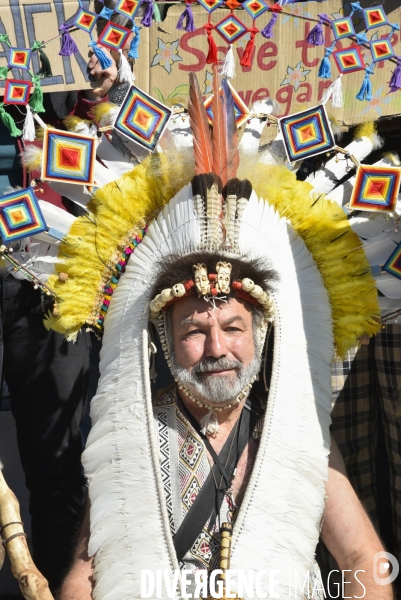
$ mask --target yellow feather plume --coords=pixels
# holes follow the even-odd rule
[[[379,331],[380,312],[375,283],[359,238],[351,229],[344,211],[335,203],[326,199],[323,195],[311,198],[310,193],[312,188],[309,183],[297,181],[294,174],[283,166],[268,166],[258,163],[253,166],[251,182],[258,196],[267,199],[281,216],[288,219],[296,231],[304,240],[318,267],[329,295],[332,311],[335,343],[338,356],[344,356],[347,350],[358,345],[358,340],[364,334],[373,335]]]
[[[71,115],[66,117],[63,121],[64,124],[68,131],[75,131],[77,125],[81,124],[81,123],[85,124],[89,126],[91,125],[91,121],[90,120],[82,119],[73,115]]]
[[[91,214],[79,218],[74,222],[68,234],[60,244],[60,254],[61,262],[57,266],[57,271],[69,274],[66,283],[60,281],[56,275],[52,276],[48,282],[58,298],[59,314],[56,325],[69,335],[76,333],[84,323],[98,327],[97,320],[103,300],[102,291],[104,286],[115,272],[115,266],[121,258],[122,252],[137,234],[183,186],[189,182],[193,175],[193,164],[183,155],[177,154],[173,157],[162,155],[152,155],[131,171],[117,180],[96,191],[87,207]]]

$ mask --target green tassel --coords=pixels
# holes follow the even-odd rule
[[[34,91],[30,99],[29,103],[33,112],[39,113],[40,112],[45,112],[45,109],[43,105],[43,93],[42,89],[40,85],[40,76],[36,75],[32,75],[32,81],[35,85]]]
[[[9,68],[7,67],[0,67],[0,78],[2,79],[6,79],[7,77]]]
[[[162,21],[160,10],[158,4],[157,6],[157,2],[154,2],[153,9],[153,15],[156,23],[161,23]]]
[[[10,48],[11,46],[8,34],[0,34],[0,42],[2,43],[6,43]]]
[[[44,51],[43,48],[44,47],[42,42],[35,41],[32,47],[32,51],[37,50],[39,51],[40,65],[41,63],[40,69],[36,75],[43,77],[52,77],[52,72],[49,58]]]
[[[13,118],[8,114],[4,108],[4,104],[0,102],[0,118],[2,122],[9,130],[12,137],[17,137],[21,135],[22,131],[17,127]]]

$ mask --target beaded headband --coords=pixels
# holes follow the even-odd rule
[[[163,289],[149,304],[150,314],[150,319],[157,319],[160,313],[179,300],[197,293],[199,297],[203,297],[205,300],[213,302],[214,299],[222,299],[233,291],[234,295],[250,303],[261,307],[267,320],[272,321],[273,317],[273,302],[271,296],[258,285],[248,278],[240,280],[234,280],[231,284],[231,276],[232,266],[230,262],[220,261],[216,264],[216,273],[212,273],[208,274],[206,263],[198,263],[192,266],[194,275],[194,279],[188,279],[183,282],[177,283],[170,288]]]

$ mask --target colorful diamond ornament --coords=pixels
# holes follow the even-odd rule
[[[215,29],[220,35],[228,44],[232,44],[239,40],[239,39],[248,32],[247,28],[234,14],[230,14],[230,15],[221,20],[219,23],[215,25]]]
[[[8,67],[11,68],[29,69],[29,65],[31,54],[31,50],[27,48],[19,48],[11,47],[10,50],[8,60]]]
[[[268,5],[262,0],[246,0],[242,4],[242,6],[248,13],[253,19],[255,19],[261,16],[268,9]]]
[[[119,25],[109,21],[106,25],[101,34],[98,40],[98,43],[113,50],[117,50],[121,48],[125,43],[128,37],[131,33],[131,30]]]
[[[5,81],[4,104],[10,104],[25,105],[28,103],[32,86],[32,82],[25,81],[21,80],[10,80]]]
[[[74,23],[78,28],[82,29],[88,33],[92,31],[98,17],[95,13],[82,9],[81,8]]]
[[[331,23],[334,35],[336,40],[338,40],[349,37],[355,34],[355,32],[352,20],[350,17],[345,17],[344,18],[336,19]]]
[[[172,113],[170,108],[160,103],[150,96],[135,86],[131,86],[122,104],[114,125],[115,129],[150,152],[154,151]]]
[[[49,129],[45,129],[43,145],[43,154],[41,178],[45,180],[67,182],[73,184],[78,184],[90,186],[94,186],[95,146],[95,138],[73,133]]]
[[[358,46],[354,46],[343,50],[334,51],[333,54],[334,59],[341,74],[346,74],[365,69],[365,65],[361,51]]]
[[[237,128],[241,127],[249,118],[249,112],[248,108],[239,95],[228,81],[229,88],[230,87],[234,102],[234,106],[235,116]],[[214,94],[208,97],[204,103],[205,108],[209,124],[212,124],[213,120],[212,103]]]
[[[47,229],[45,221],[32,188],[26,188],[6,195],[0,198],[0,233],[4,243],[8,244],[22,238],[37,234]]]
[[[357,170],[356,179],[349,205],[350,209],[357,210],[389,212],[393,212],[395,208],[399,191],[401,180],[401,168],[399,167],[360,165]]]
[[[335,141],[324,105],[319,106],[279,119],[278,123],[282,134],[286,152],[289,162],[301,160],[332,149],[335,145]]]
[[[383,270],[396,277],[401,279],[401,242],[395,249],[386,262],[383,267]]]
[[[119,0],[116,5],[114,9],[117,12],[128,18],[133,19],[135,16],[140,6],[140,1],[134,0]]]
[[[385,12],[382,6],[373,6],[375,7],[368,8],[363,10],[363,16],[367,30],[384,25],[388,24],[388,20]]]
[[[198,4],[200,4],[206,10],[210,13],[212,12],[224,4],[224,0],[198,0]]]
[[[394,51],[391,44],[390,40],[386,39],[381,39],[370,42],[370,47],[373,61],[376,62],[394,57]]]

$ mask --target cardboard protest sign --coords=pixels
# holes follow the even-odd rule
[[[365,71],[348,68],[353,60],[373,63],[370,48],[359,46],[358,53],[350,47],[356,47],[350,38],[341,37],[349,7],[339,0],[329,0],[323,3],[317,2],[296,3],[285,5],[272,30],[272,36],[269,40],[257,33],[249,67],[241,67],[239,63],[250,37],[250,32],[246,31],[233,45],[237,76],[230,82],[245,104],[250,108],[255,101],[271,96],[278,104],[280,117],[315,106],[320,102],[324,93],[342,70],[344,108],[334,110],[328,103],[328,111],[347,125],[401,113],[401,90],[390,93],[388,84],[396,65],[396,60],[379,60],[371,77],[372,97],[371,101],[359,101],[355,98],[364,79]],[[185,103],[188,95],[188,72],[194,71],[197,75],[206,98],[211,92],[211,66],[206,64],[207,51],[207,33],[204,26],[208,21],[208,12],[200,5],[192,4],[196,31],[188,32],[175,28],[186,4],[177,4],[169,7],[166,19],[149,27],[141,27],[139,53],[135,68],[137,86],[161,102],[169,104],[180,99]],[[53,76],[41,78],[40,83],[44,91],[82,90],[89,87],[87,69],[89,34],[80,28],[70,32],[80,52],[69,56],[59,56],[61,42],[59,27],[79,13],[79,2],[0,0],[0,34],[8,34],[11,45],[20,48],[31,48],[35,40],[46,41],[45,51],[50,60]],[[324,46],[312,46],[305,39],[323,10],[331,19],[340,19],[336,30],[338,38],[331,60],[332,78],[321,80],[318,76],[319,66],[327,48],[334,42],[334,31],[329,27],[324,28]],[[361,15],[357,14],[352,18],[356,33],[366,32],[368,42],[378,42],[377,53],[383,52],[380,41],[388,37],[395,56],[401,55],[400,31],[391,32],[389,24],[368,28]],[[401,9],[397,0],[392,0],[384,5],[388,21],[401,27]],[[218,31],[213,30],[219,60],[223,60],[229,44],[223,39],[224,32],[221,26]],[[7,77],[22,81],[30,81],[30,75],[26,69],[13,67]],[[245,10],[236,10],[235,15],[248,30],[253,26],[252,16]],[[214,26],[231,14],[227,9],[218,8],[209,15]],[[10,47],[0,40],[0,69],[8,64]],[[272,13],[266,10],[254,23],[261,30],[272,17]],[[31,69],[36,73],[39,69],[39,52],[32,52]],[[87,0],[81,4],[85,10],[93,9]],[[4,95],[5,79],[0,81],[0,93]],[[367,8],[371,0],[362,0],[361,5]]]

